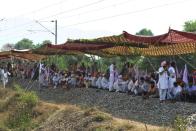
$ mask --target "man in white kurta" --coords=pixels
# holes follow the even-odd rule
[[[128,81],[124,81],[122,78],[122,75],[119,75],[118,78],[118,80],[114,82],[114,85],[113,86],[117,93],[118,92],[120,91],[121,92],[126,92],[128,87]]]
[[[101,83],[101,87],[104,89],[108,89],[109,85],[108,81],[105,76],[105,74],[102,78]]]
[[[176,75],[175,68],[175,64],[173,61],[168,69],[169,75],[169,84],[167,94],[167,99],[172,99],[172,94],[171,96],[172,92],[172,91],[174,87],[174,82],[176,82]]]
[[[115,63],[112,63],[109,68],[110,73],[109,80],[109,91],[112,91],[113,90],[113,86],[115,78],[115,70],[114,69]]]
[[[5,87],[8,82],[8,75],[11,75],[9,72],[3,69],[2,70],[2,79],[4,89]]]
[[[101,75],[99,76],[98,77],[96,81],[96,87],[100,89],[101,87],[102,76]]]
[[[164,102],[162,101],[166,100],[166,96],[168,87],[168,73],[167,68],[166,61],[164,61],[161,63],[161,67],[159,69],[158,74],[159,72],[159,77],[158,86],[159,90],[160,102]]]

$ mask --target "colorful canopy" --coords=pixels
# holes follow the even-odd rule
[[[70,54],[86,54],[84,53],[102,56],[107,56],[126,55],[126,56],[131,55],[140,55],[147,56],[176,55],[187,54],[196,52],[196,34],[188,32],[184,32],[171,29],[170,29],[168,33],[162,35],[154,36],[144,36],[132,35],[124,31],[122,35],[104,37],[93,39],[68,40],[66,43],[58,45],[54,45],[48,44],[41,47],[33,51],[35,53],[47,55]]]
[[[8,51],[0,52],[0,59],[14,58],[23,59],[34,61],[36,61],[46,58],[46,56],[41,55],[32,53],[30,50],[10,50],[12,51]]]
[[[165,34],[156,36],[139,36],[130,34],[125,31],[123,31],[123,36],[131,42],[134,43],[146,43],[148,45],[153,45],[162,46],[174,44],[187,43],[195,43],[196,41],[196,34],[194,33],[188,32],[184,32],[171,29],[169,29],[169,32]]]

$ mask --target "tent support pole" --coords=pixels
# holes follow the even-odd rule
[[[156,72],[156,70],[152,63],[150,62],[150,58],[148,57],[146,57],[148,61],[152,68],[153,68],[154,72]]]

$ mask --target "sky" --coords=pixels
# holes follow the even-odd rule
[[[50,20],[57,20],[58,24],[58,44],[64,43],[68,38],[73,39],[85,38],[88,39],[106,36],[114,35],[118,35],[122,33],[122,31],[126,31],[133,34],[144,28],[150,29],[156,35],[162,34],[167,32],[170,27],[177,30],[183,30],[183,26],[185,21],[192,20],[196,20],[196,11],[195,7],[196,3],[196,0],[0,0],[0,47],[7,43],[15,43],[23,38],[27,38],[31,40],[35,43],[40,43],[45,40],[51,40],[54,44],[55,37],[51,32],[55,32],[55,23]],[[36,23],[37,20],[40,24]],[[42,24],[45,28],[41,27]],[[48,30],[44,29],[47,28]]]

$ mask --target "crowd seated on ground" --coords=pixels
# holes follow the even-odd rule
[[[45,87],[56,89],[57,88],[63,88],[67,89],[74,88],[94,88],[106,90],[113,92],[127,93],[128,95],[137,96],[142,96],[143,99],[147,99],[151,97],[156,98],[160,98],[161,103],[167,100],[187,101],[196,101],[196,86],[193,80],[193,76],[189,78],[189,85],[182,81],[182,78],[177,78],[175,67],[175,63],[171,62],[171,63],[165,61],[161,63],[161,67],[156,72],[148,73],[143,73],[139,74],[136,70],[133,64],[126,63],[123,67],[121,72],[118,71],[115,62],[111,64],[106,72],[100,72],[97,67],[91,67],[93,68],[88,67],[86,68],[84,64],[78,65],[80,64],[74,64],[70,65],[69,70],[59,70],[53,63],[50,67],[43,64],[37,64],[35,63],[32,67],[32,64],[23,64],[13,65],[5,67],[1,67],[0,72],[1,79],[5,89],[5,86],[8,82],[8,76],[16,77],[22,79],[27,79],[38,80],[40,88],[41,89]]]

